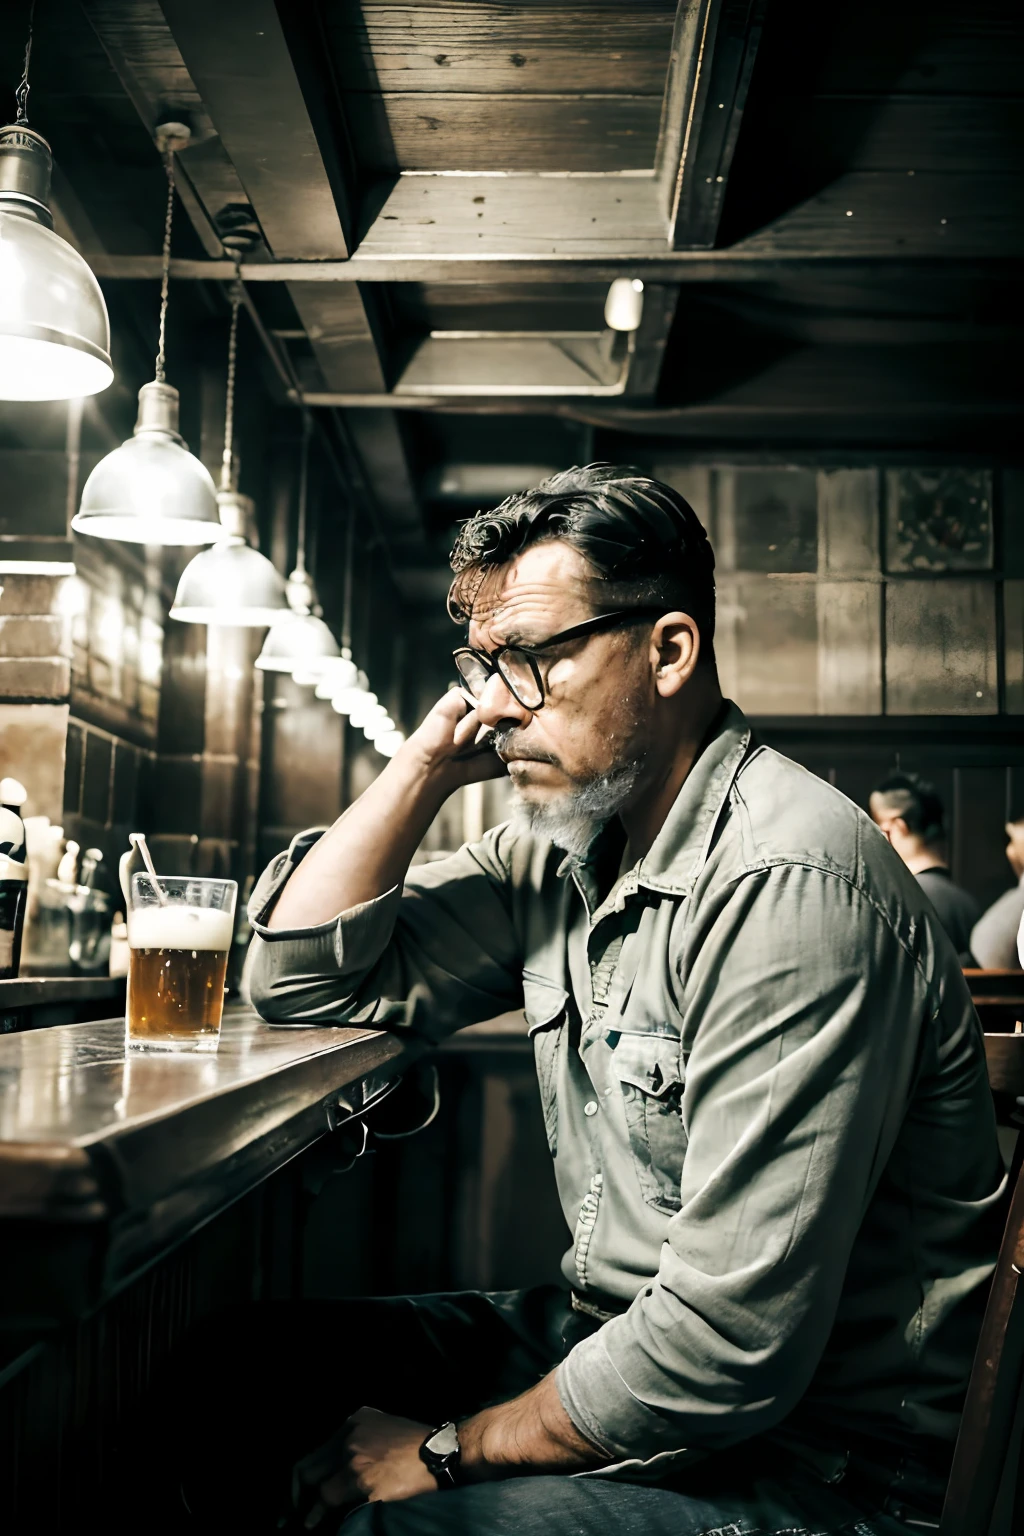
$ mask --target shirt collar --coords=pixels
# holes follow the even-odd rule
[[[753,741],[750,725],[738,707],[730,701],[725,701],[649,852],[639,864],[639,882],[656,891],[679,895],[691,889],[706,859],[712,836],[738,771]]]
[[[716,825],[739,768],[750,747],[753,733],[743,713],[730,701],[725,701],[653,844],[637,868],[638,883],[660,893],[679,894],[690,890],[703,864]],[[578,870],[612,851],[608,844],[616,844],[621,854],[622,834],[617,821],[600,830],[583,861],[567,855],[557,870],[560,876]]]

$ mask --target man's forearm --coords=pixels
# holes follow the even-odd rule
[[[267,921],[270,929],[305,928],[328,922],[341,912],[378,897],[403,881],[413,855],[449,792],[439,774],[431,776],[414,753],[402,751],[392,759],[382,773],[311,849],[284,887]]]
[[[470,1481],[513,1475],[518,1470],[525,1474],[580,1471],[605,1464],[609,1457],[582,1436],[562,1405],[553,1371],[532,1389],[514,1400],[486,1409],[459,1425],[461,1464]]]

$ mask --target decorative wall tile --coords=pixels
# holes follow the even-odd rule
[[[874,468],[846,468],[819,471],[817,477],[819,550],[819,571],[822,576],[861,575],[880,571],[880,472]]]
[[[818,581],[817,588],[818,662],[818,713],[829,715],[879,715],[882,711],[882,588],[880,583],[852,581],[837,582]]]
[[[952,468],[926,469],[899,468],[886,471],[886,533],[887,569],[891,572],[976,570],[991,569],[993,560],[992,476],[989,470]]]
[[[928,715],[992,714],[997,712],[996,615],[994,586],[990,581],[959,579],[936,581],[910,579],[888,583],[886,591],[886,713],[891,714]]]
[[[719,620],[717,646],[724,689],[750,715],[812,715],[818,712],[818,654],[816,584],[808,580],[761,577],[726,577],[719,584]]]
[[[716,533],[724,554],[723,569],[741,572],[796,573],[816,571],[818,564],[817,476],[813,470],[793,468],[743,469],[716,471]]]

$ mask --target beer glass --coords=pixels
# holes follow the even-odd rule
[[[129,950],[127,997],[127,1042],[130,1049],[150,1051],[216,1051],[219,1040],[228,954],[232,940],[237,887],[234,881],[185,877],[159,877],[157,882],[147,873],[135,873],[131,879],[127,923]]]

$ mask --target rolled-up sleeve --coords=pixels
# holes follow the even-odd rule
[[[304,833],[263,872],[248,907],[254,935],[249,987],[254,1005],[269,1022],[374,1023],[377,1027],[405,1028],[432,1040],[520,1005],[522,964],[512,918],[508,870],[504,855],[502,827],[446,859],[411,870],[405,883],[316,927],[293,930],[266,926],[277,895],[320,833]]]
[[[687,1039],[691,1040],[681,1108],[688,1140],[681,1180],[681,1208],[669,1225],[657,1275],[625,1314],[607,1323],[566,1356],[557,1377],[562,1403],[581,1431],[610,1457],[646,1459],[668,1451],[719,1449],[779,1424],[805,1393],[831,1332],[854,1240],[901,1123],[916,1068],[925,989],[918,966],[865,894],[844,879],[815,867],[785,865],[744,875],[721,899],[681,962]]]

